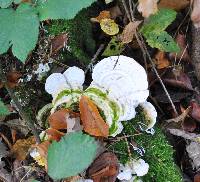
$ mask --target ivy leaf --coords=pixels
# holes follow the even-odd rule
[[[0,99],[0,116],[7,115],[9,114],[9,110],[8,109]]]
[[[51,19],[71,19],[75,17],[75,16],[80,10],[89,6],[94,2],[97,0],[47,0],[49,1],[44,0],[40,0],[38,3],[37,7],[39,14],[40,19],[41,21]]]
[[[20,4],[16,11],[12,9],[0,9],[0,25],[1,29],[0,34],[0,54],[6,53],[8,49],[12,46],[12,51],[15,56],[23,62],[24,62],[27,56],[32,49],[34,49],[37,42],[39,30],[39,20],[36,11],[27,3],[24,3]]]
[[[66,134],[61,140],[60,142],[55,142],[55,141],[49,146],[47,159],[48,161],[48,174],[54,179],[59,179],[66,178],[72,176],[74,176],[86,169],[92,162],[96,155],[97,148],[97,144],[95,141],[95,139],[81,132],[74,132],[72,133]]]
[[[121,53],[124,49],[124,45],[121,41],[120,42],[116,36],[113,36],[111,40],[108,44],[102,55],[104,56],[108,56],[109,58],[109,56],[120,55]]]
[[[179,52],[180,50],[179,46],[177,44],[174,40],[166,31],[163,31],[159,33],[155,32],[152,32],[148,34],[147,41],[149,45],[153,48],[158,48],[160,50],[168,52]]]
[[[12,2],[12,0],[0,0],[0,7],[2,8],[6,8],[10,6]]]

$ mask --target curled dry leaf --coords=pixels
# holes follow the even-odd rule
[[[79,114],[68,110],[69,109],[61,109],[57,111],[56,112],[49,116],[48,120],[51,128],[58,130],[61,129],[67,129],[67,123],[66,119],[69,117],[76,118],[74,117],[79,117]]]
[[[121,37],[121,42],[125,44],[132,42],[132,41],[134,37],[134,33],[135,33],[137,28],[141,22],[142,21],[134,21],[136,22],[131,22],[127,25],[125,27],[122,33],[120,39]]]
[[[65,135],[64,133],[52,128],[50,128],[45,131],[45,132],[48,136],[48,140],[50,141],[53,140],[60,141],[61,137]]]
[[[12,152],[14,156],[15,156],[17,160],[25,160],[26,157],[28,152],[32,145],[36,143],[35,139],[34,137],[30,137],[26,139],[21,139],[17,140],[15,144],[12,147]]]
[[[65,33],[63,33],[55,37],[51,40],[51,50],[52,54],[55,54],[60,50],[65,47],[66,44],[68,40],[68,35]]]
[[[111,182],[115,182],[119,171],[119,163],[117,158],[115,154],[110,152],[106,152],[102,154],[91,164],[91,165],[88,170],[88,174],[89,178],[90,178],[95,182],[106,182],[104,181]]]
[[[101,20],[106,19],[110,19],[111,18],[110,11],[109,11],[103,10],[105,11],[101,11],[99,15],[97,17],[93,18],[91,18],[92,23],[93,22],[97,22],[100,23]]]
[[[179,33],[176,38],[176,41],[179,46],[181,50],[178,54],[174,53],[171,53],[170,56],[172,59],[176,59],[174,58],[177,57],[175,58],[179,60],[182,59],[180,60],[190,61],[190,57],[188,53],[186,42],[186,38],[185,35]]]
[[[160,51],[159,50],[155,56],[155,62],[157,69],[161,69],[169,67],[170,63],[168,59],[166,57],[164,52]]]
[[[151,14],[155,14],[158,10],[157,4],[158,0],[139,0],[138,11],[142,13],[142,16],[146,18],[150,16]]]
[[[200,10],[199,12],[200,8],[200,0],[193,0],[193,9],[191,15],[191,19],[195,27],[198,28],[200,27]]]
[[[102,118],[99,112],[97,107],[88,97],[84,96],[82,96],[79,104],[81,117],[81,121],[83,126],[83,130],[91,135],[101,137],[108,137],[109,133],[109,127],[106,123]]]
[[[200,122],[200,105],[196,102],[195,101],[191,101],[190,104],[191,108],[192,108],[190,113],[191,117]]]
[[[162,8],[166,8],[173,9],[177,11],[178,11],[185,8],[190,4],[190,0],[180,0],[182,1],[176,0],[160,0],[158,4],[159,9]]]
[[[107,34],[110,35],[116,35],[119,31],[118,23],[117,25],[114,20],[107,18],[104,19],[103,18],[100,22],[101,29]]]

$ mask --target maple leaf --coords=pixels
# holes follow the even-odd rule
[[[82,96],[79,105],[80,109],[81,119],[83,126],[84,131],[90,134],[91,135],[101,137],[108,137],[109,133],[109,127],[106,123],[102,118],[99,113],[97,106],[86,96]]]

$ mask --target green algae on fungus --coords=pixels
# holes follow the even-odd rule
[[[143,147],[145,151],[143,158],[149,165],[149,171],[146,176],[141,177],[144,182],[182,182],[182,177],[180,171],[174,162],[173,155],[174,151],[172,147],[167,140],[167,139],[161,129],[157,125],[155,128],[155,135],[147,134],[146,132],[136,135],[137,124],[139,122],[145,118],[144,113],[140,110],[137,114],[135,118],[129,121],[123,121],[124,130],[123,131],[125,135],[135,135],[136,136],[132,137],[134,142],[136,142],[139,147]],[[126,142],[123,139],[109,146],[109,150],[115,152],[118,157],[120,162],[124,164],[129,161],[128,151]],[[140,157],[136,151],[132,150],[131,156],[134,158]]]
[[[64,32],[68,33],[69,37],[69,39],[67,45],[69,46],[70,52],[69,54],[71,54],[79,60],[85,64],[88,64],[95,51],[95,41],[93,40],[92,27],[90,20],[90,16],[89,15],[92,8],[91,6],[90,8],[84,9],[79,12],[75,17],[74,19],[68,20],[56,20],[52,21],[52,24],[48,26],[48,31],[50,35],[58,35]]]

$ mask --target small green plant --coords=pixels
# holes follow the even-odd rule
[[[4,116],[9,114],[9,110],[8,109],[0,99],[0,116]]]
[[[83,132],[73,132],[75,133],[70,133],[65,135],[61,140],[60,142],[56,142],[54,141],[50,146],[48,150],[48,174],[54,179],[60,179],[76,175],[84,170],[91,164],[95,157],[97,152],[97,143],[96,143],[94,138],[82,133]]]
[[[140,31],[146,39],[148,44],[153,48],[157,48],[163,51],[170,52],[179,52],[180,50],[179,46],[176,43],[173,39],[165,30],[175,19],[176,17],[176,13],[174,10],[168,9],[161,9],[155,14],[150,16],[147,21],[142,27],[140,30]]]
[[[1,26],[0,35],[0,54],[6,53],[12,45],[12,52],[17,58],[23,62],[25,61],[29,52],[35,48],[37,42],[39,31],[39,22],[50,19],[71,19],[83,8],[87,7],[92,4],[96,0],[56,0],[58,1],[52,0],[37,0],[34,4],[26,3],[22,3],[18,6],[16,10],[12,9],[13,8],[0,9],[0,28]],[[0,7],[4,8],[10,6],[13,0],[5,1],[0,0]],[[14,3],[19,3],[19,0],[14,0]]]

